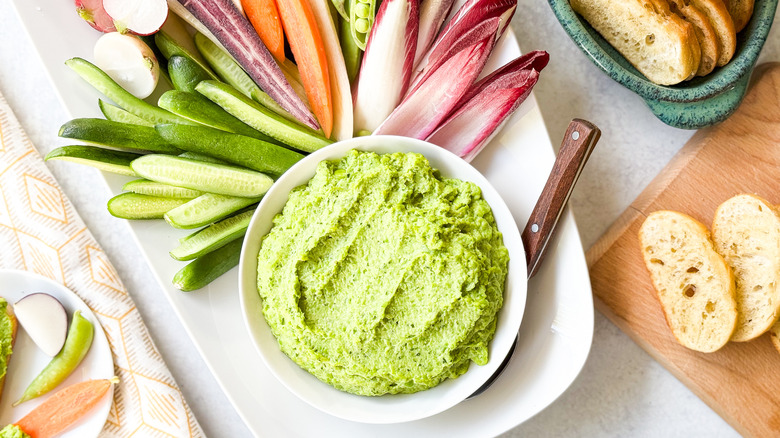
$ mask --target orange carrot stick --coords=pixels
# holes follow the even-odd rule
[[[98,404],[117,380],[113,379],[90,380],[71,385],[57,392],[15,424],[32,438],[50,438],[64,431]]]
[[[333,124],[333,109],[329,74],[326,54],[317,22],[308,0],[276,0],[279,10],[283,27],[300,72],[302,82],[313,111],[319,122],[326,137],[330,137]]]
[[[282,25],[279,16],[276,0],[241,0],[241,4],[248,19],[251,23],[262,41],[277,61],[283,62],[285,58],[284,45],[284,37]]]

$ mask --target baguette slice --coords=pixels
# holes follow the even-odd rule
[[[735,30],[738,32],[744,29],[750,20],[754,7],[754,0],[725,0],[725,5],[734,22]]]
[[[689,0],[690,4],[701,10],[708,18],[718,37],[719,55],[717,62],[717,66],[723,66],[729,62],[735,53],[736,47],[736,32],[734,22],[722,0]]]
[[[18,325],[12,306],[4,299],[0,297],[0,318],[9,320],[11,331],[11,338],[2,340],[3,343],[10,342],[11,349],[15,343]],[[2,394],[7,372],[7,366],[11,357],[11,352],[5,357],[5,366],[0,371],[2,375],[0,378],[0,401],[2,398]]]
[[[771,328],[780,316],[780,288],[778,284],[780,277],[780,216],[773,206],[763,199],[754,195],[743,194],[732,197],[717,208],[713,222],[713,238],[716,249],[724,258],[736,275],[738,320],[736,329],[731,340],[738,342],[748,341],[759,336]]]
[[[670,10],[693,25],[699,45],[701,49],[701,60],[696,75],[703,76],[708,74],[713,71],[720,56],[719,43],[719,38],[714,29],[708,17],[702,11],[687,0],[669,0]]]
[[[571,0],[571,7],[578,13],[640,72],[652,82],[663,85],[671,85],[692,78],[698,70],[701,56],[699,45],[692,25],[674,14],[666,16],[658,12],[653,2],[646,0]]]
[[[736,325],[737,315],[735,297],[735,283],[731,270],[720,255],[715,251],[706,227],[688,215],[671,211],[658,211],[650,214],[640,227],[639,236],[643,257],[671,331],[680,344],[690,349],[702,352],[710,352],[718,350],[728,342]]]

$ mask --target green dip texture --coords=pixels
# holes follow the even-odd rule
[[[7,371],[8,361],[9,356],[12,354],[13,334],[13,326],[10,317],[7,313],[7,309],[8,303],[4,298],[0,298],[0,378],[4,377]]]
[[[448,378],[454,378],[466,372],[471,361],[484,366],[488,359],[488,344],[495,332],[497,312],[501,307],[509,257],[490,208],[476,184],[441,177],[422,155],[413,153],[378,154],[353,151],[340,161],[323,161],[307,185],[294,188],[281,214],[275,217],[271,231],[264,237],[258,257],[258,289],[263,302],[263,313],[284,354],[318,378],[343,391],[363,395],[416,392],[433,387]]]
[[[31,437],[22,430],[22,429],[15,425],[6,425],[0,432],[0,438],[29,438]]]

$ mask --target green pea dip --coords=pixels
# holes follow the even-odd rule
[[[8,364],[8,359],[12,353],[13,339],[13,322],[7,311],[8,309],[8,303],[4,298],[0,298],[0,380],[6,375]]]
[[[30,436],[22,430],[22,429],[15,425],[6,425],[0,432],[0,438],[30,438]]]
[[[488,345],[495,333],[497,313],[501,307],[509,257],[490,208],[476,184],[442,177],[422,155],[413,153],[379,154],[353,151],[339,161],[321,161],[312,180],[292,191],[282,212],[274,218],[272,230],[263,238],[258,258],[258,289],[263,302],[263,313],[283,352],[305,370],[341,391],[368,396],[422,391],[466,372],[471,361],[482,366],[488,362]]]

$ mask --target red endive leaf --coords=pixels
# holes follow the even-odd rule
[[[527,97],[538,80],[539,72],[533,68],[534,63],[542,68],[546,65],[548,57],[546,52],[536,52],[516,59],[498,70],[478,83],[463,97],[457,110],[444,121],[427,139],[431,143],[436,144],[454,153],[468,161],[474,158],[500,130],[510,117]]]
[[[405,97],[403,101],[382,124],[374,133],[379,134],[398,135],[422,139],[427,138],[458,104],[482,70],[496,41],[490,36],[483,40],[456,53],[434,71],[426,81],[420,84],[416,90]]]

